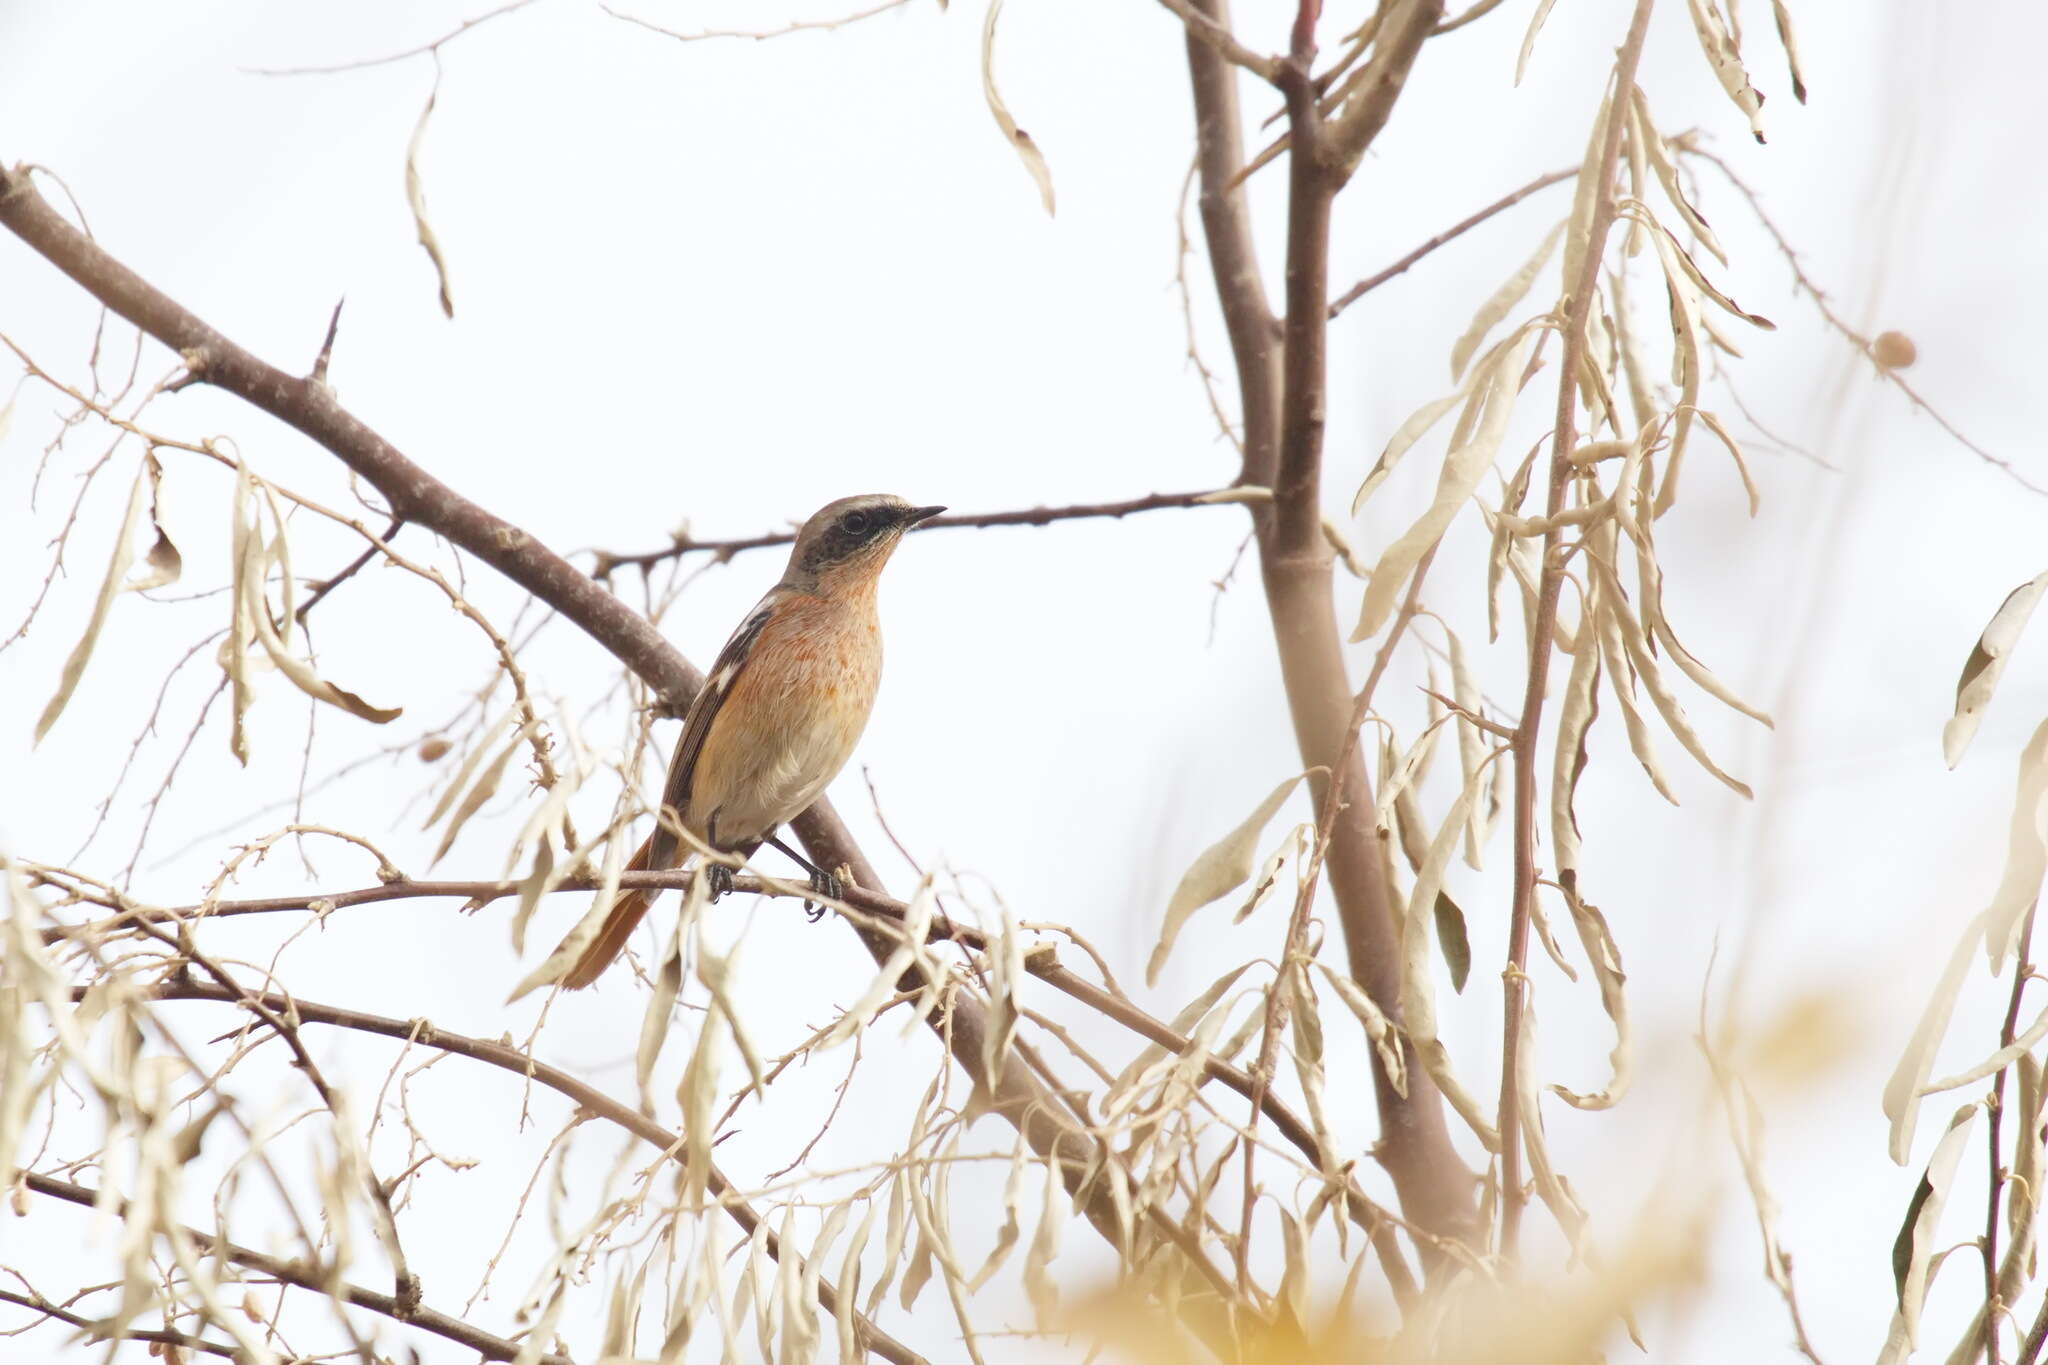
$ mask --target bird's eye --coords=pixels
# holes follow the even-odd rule
[[[859,536],[866,534],[870,528],[871,519],[868,513],[856,510],[848,513],[841,520],[841,528],[850,535]]]

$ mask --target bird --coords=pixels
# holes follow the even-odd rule
[[[815,802],[849,759],[867,723],[878,688],[883,655],[877,605],[878,578],[906,531],[946,510],[944,506],[915,506],[894,495],[870,494],[837,499],[814,513],[798,531],[784,574],[732,633],[690,706],[668,769],[656,825],[626,865],[629,871],[676,868],[689,852],[677,826],[715,850],[746,858],[767,841],[805,865],[821,894],[837,895],[835,879],[781,842],[776,831]],[[605,973],[660,891],[629,888],[617,897],[600,930],[559,980],[570,989],[586,988]],[[713,898],[731,887],[730,869],[716,863],[707,868]]]

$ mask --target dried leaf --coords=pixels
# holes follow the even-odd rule
[[[138,471],[111,553],[108,567],[84,630],[64,664],[57,689],[43,709],[34,731],[34,743],[38,744],[62,714],[93,654],[113,602],[121,593],[134,555],[133,544],[134,532],[142,510],[146,473]]]
[[[514,754],[533,728],[530,724],[521,728],[501,749],[455,808],[429,866],[437,863],[449,850],[464,825],[496,792]]]
[[[1466,782],[1430,846],[1410,893],[1402,935],[1402,978],[1401,1001],[1405,1025],[1420,1060],[1448,1102],[1490,1152],[1499,1150],[1499,1134],[1487,1121],[1483,1109],[1452,1072],[1448,1053],[1437,1034],[1435,999],[1430,972],[1430,924],[1446,870],[1485,776],[1483,770]]]
[[[1729,264],[1728,257],[1703,216],[1685,195],[1667,141],[1657,133],[1646,96],[1639,85],[1631,88],[1631,126],[1636,132],[1635,140],[1642,146],[1665,194],[1698,241],[1724,266]]]
[[[145,456],[143,468],[150,486],[150,517],[155,539],[144,559],[151,572],[125,583],[124,590],[139,592],[170,585],[176,582],[182,574],[182,556],[165,531],[162,522],[160,505],[162,473],[161,462],[152,454]]]
[[[1306,774],[1297,775],[1279,784],[1240,825],[1198,857],[1180,881],[1167,908],[1159,940],[1148,960],[1146,975],[1148,985],[1154,985],[1181,928],[1194,911],[1218,899],[1245,883],[1253,872],[1259,839],[1266,825]]]
[[[1049,216],[1054,213],[1055,201],[1049,166],[1029,133],[1019,127],[1004,103],[997,89],[993,74],[993,46],[998,18],[1002,7],[1002,0],[991,0],[982,30],[981,63],[983,93],[990,111],[1003,135],[1013,148],[1038,187],[1045,208]]]
[[[1892,1254],[1898,1302],[1887,1347],[1879,1357],[1880,1363],[1903,1361],[1917,1343],[1919,1316],[1933,1273],[1932,1265],[1940,1216],[1953,1183],[1955,1173],[1980,1103],[1974,1102],[1956,1111],[1912,1197]]]
[[[1439,730],[1451,714],[1443,710],[1421,733],[1398,762],[1381,781],[1375,804],[1374,819],[1375,831],[1383,835],[1392,827],[1400,800],[1417,778],[1433,750]]]
[[[1519,87],[1524,76],[1536,39],[1555,4],[1555,0],[1540,0],[1526,31],[1519,50],[1515,72],[1514,85]]]
[[[1483,715],[1484,701],[1458,635],[1445,626],[1453,683],[1453,697],[1462,710],[1472,716]],[[1461,716],[1456,727],[1462,779],[1469,782],[1485,760],[1487,748],[1485,735],[1478,726]],[[1466,864],[1474,870],[1483,870],[1482,850],[1490,831],[1490,811],[1475,801],[1465,829],[1464,856]]]
[[[837,1283],[837,1296],[834,1308],[834,1321],[840,1365],[861,1365],[867,1356],[854,1318],[861,1271],[861,1257],[869,1238],[876,1212],[875,1202],[870,1198],[861,1222],[849,1241],[843,1256]]]
[[[680,923],[671,934],[654,973],[654,987],[645,1009],[636,1054],[636,1080],[645,1098],[651,1103],[648,1086],[662,1047],[672,1030],[674,1007],[681,989],[683,974],[683,930]]]
[[[1690,279],[1660,252],[1660,261],[1665,273],[1673,344],[1673,381],[1681,391],[1675,408],[1671,440],[1666,456],[1664,477],[1653,509],[1653,516],[1662,517],[1675,502],[1677,480],[1692,422],[1698,410],[1702,363],[1698,339],[1701,324],[1697,295]]]
[[[2025,910],[2038,893],[2044,869],[2048,869],[2048,830],[2044,830],[2044,818],[2048,818],[2048,722],[2041,724],[2020,757],[2007,865],[1994,900],[1966,926],[1883,1093],[1883,1109],[1891,1124],[1889,1149],[1893,1160],[1903,1165],[1908,1160],[1920,1105],[1936,1053],[1950,1021],[1971,956],[1981,939],[1997,969]]]
[[[1696,289],[1728,313],[1765,331],[1776,331],[1775,324],[1767,318],[1744,310],[1709,280],[1669,230],[1639,209],[1629,211],[1631,217],[1642,217],[1652,228],[1653,238],[1668,268],[1674,265],[1688,277]]]
[[[439,70],[437,61],[435,84],[423,108],[409,142],[405,162],[405,184],[407,200],[414,220],[419,243],[429,257],[436,272],[439,290],[439,302],[445,316],[453,318],[453,308],[447,267],[441,246],[428,220],[423,184],[418,161],[429,119],[438,97]]]
[[[2032,1049],[2048,1036],[2048,1010],[2044,1010],[2030,1027],[2015,1038],[2011,1044],[2002,1047],[1966,1070],[1925,1084],[1921,1092],[1923,1096],[1960,1088],[1991,1076],[2030,1054]]]
[[[1394,1089],[1405,1098],[1407,1094],[1405,1066],[1398,1033],[1387,1016],[1356,982],[1323,964],[1317,963],[1338,995],[1364,1028]]]
[[[1393,434],[1378,460],[1354,496],[1351,513],[1355,518],[1372,494],[1389,476],[1392,470],[1409,449],[1456,405],[1468,398],[1473,379],[1469,375],[1455,392],[1427,403],[1410,415]]]
[[[1593,629],[1596,634],[1611,690],[1622,710],[1625,727],[1632,750],[1659,794],[1674,805],[1679,803],[1670,788],[1636,697],[1633,671],[1629,667],[1630,657],[1624,645],[1617,618],[1626,613],[1626,604],[1610,605],[1602,579],[1596,575],[1590,599]],[[1613,538],[1609,536],[1606,543],[1611,547]]]
[[[1640,625],[1623,605],[1621,589],[1610,568],[1596,556],[1590,556],[1597,576],[1603,580],[1602,611],[1618,630],[1633,667],[1672,734],[1703,768],[1746,799],[1754,796],[1750,788],[1721,769],[1708,754],[1675,695],[1665,681]]]
[[[1525,327],[1494,361],[1488,372],[1484,416],[1470,439],[1448,453],[1431,507],[1383,552],[1367,586],[1359,621],[1350,638],[1355,642],[1375,635],[1386,623],[1403,588],[1423,554],[1438,542],[1492,464],[1506,431],[1530,355],[1539,334],[1535,327]]]
[[[1776,29],[1786,56],[1789,78],[1795,99],[1803,105],[1807,99],[1807,88],[1803,79],[1791,17],[1783,0],[1773,0],[1773,6]]]
[[[1688,6],[1702,51],[1726,93],[1748,119],[1752,134],[1758,143],[1766,142],[1760,117],[1762,97],[1752,86],[1743,65],[1737,44],[1709,0],[1688,0]]]
[[[1023,1275],[1025,1288],[1040,1327],[1046,1326],[1057,1309],[1059,1296],[1057,1284],[1050,1275],[1049,1267],[1057,1255],[1064,1225],[1072,1215],[1072,1202],[1061,1179],[1056,1158],[1044,1167],[1043,1202],[1037,1229],[1026,1259]]]
[[[1450,360],[1452,380],[1459,380],[1473,352],[1493,328],[1503,322],[1510,311],[1521,302],[1556,249],[1566,225],[1562,219],[1545,235],[1535,252],[1482,305],[1453,347]]]
[[[1954,713],[1943,729],[1944,756],[1951,770],[1957,765],[1978,730],[1985,710],[2003,674],[2009,655],[2048,585],[2047,572],[2012,591],[1991,618],[1966,662],[1957,685]]]

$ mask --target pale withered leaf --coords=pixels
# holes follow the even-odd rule
[[[1892,1254],[1897,1304],[1887,1343],[1879,1358],[1880,1365],[1899,1365],[1917,1345],[1919,1317],[1933,1273],[1938,1224],[1979,1105],[1975,1102],[1956,1110],[1911,1199]]]
[[[1803,79],[1794,30],[1790,14],[1783,0],[1772,0],[1776,29],[1786,56],[1790,83],[1795,99],[1804,105],[1807,98],[1807,88]]]
[[[448,852],[462,828],[496,791],[504,776],[513,755],[525,740],[532,726],[522,727],[498,752],[454,809],[430,865],[436,863]]]
[[[1537,37],[1555,4],[1555,0],[1540,0],[1527,28],[1518,53],[1514,79],[1514,85],[1519,86],[1525,74]]]
[[[161,512],[162,463],[153,455],[145,455],[144,466],[150,489],[150,519],[156,538],[144,559],[150,572],[124,584],[125,590],[139,592],[170,585],[178,580],[182,572],[182,556],[164,529]]]
[[[1760,115],[1762,97],[1750,83],[1735,40],[1710,0],[1688,0],[1688,6],[1701,48],[1723,89],[1746,117],[1755,140],[1761,144],[1765,141]]]
[[[1386,623],[1408,579],[1424,553],[1440,539],[1492,464],[1505,433],[1538,331],[1533,326],[1525,327],[1497,358],[1487,373],[1485,413],[1469,440],[1447,453],[1432,504],[1421,517],[1383,552],[1367,586],[1359,621],[1350,638],[1355,642],[1375,635]]]
[[[146,470],[138,471],[110,556],[109,564],[85,627],[63,666],[57,689],[46,704],[35,727],[34,742],[38,744],[63,712],[93,655],[113,602],[120,595],[134,557],[134,533],[141,514],[145,491]]]
[[[1990,905],[1967,924],[1883,1093],[1883,1110],[1890,1122],[1890,1155],[1902,1166],[1909,1158],[1922,1095],[1926,1089],[1934,1058],[1950,1021],[1972,953],[1982,939],[1996,971],[2026,910],[2038,893],[2044,869],[2048,869],[2048,831],[2044,831],[2044,819],[2048,819],[2048,722],[2042,723],[2020,757],[2007,863],[1999,888]]]
[[[1620,588],[1606,565],[1593,556],[1594,570],[1604,583],[1603,609],[1618,631],[1631,664],[1669,730],[1704,769],[1745,798],[1754,796],[1749,786],[1725,772],[1713,761],[1662,673],[1639,622],[1624,607]]]
[[[1967,659],[1957,685],[1953,715],[1943,728],[1944,757],[1951,770],[1957,765],[1978,730],[1985,711],[2005,669],[2010,654],[2048,585],[2047,572],[2013,590],[1993,615]]]
[[[1407,1094],[1405,1066],[1398,1033],[1387,1016],[1356,982],[1323,964],[1318,963],[1331,985],[1365,1030],[1394,1089],[1404,1098]]]
[[[1656,131],[1647,98],[1639,85],[1631,90],[1631,126],[1647,156],[1666,197],[1673,205],[1697,240],[1724,266],[1729,264],[1728,257],[1704,217],[1684,194],[1668,144]]]
[[[1038,187],[1045,208],[1049,216],[1055,212],[1054,192],[1048,164],[1030,134],[1018,126],[998,92],[993,75],[993,46],[998,18],[1002,7],[1002,0],[991,0],[984,22],[981,47],[981,66],[983,93],[989,109],[1003,135],[1015,151]]]
[[[1155,984],[1180,930],[1194,911],[1216,900],[1248,881],[1254,869],[1258,843],[1265,827],[1305,775],[1301,773],[1280,783],[1258,806],[1247,819],[1218,842],[1203,852],[1184,874],[1168,905],[1158,942],[1148,960],[1146,975],[1148,985]]]
[[[1459,379],[1473,353],[1489,332],[1503,321],[1511,310],[1521,302],[1555,251],[1567,224],[1561,219],[1543,238],[1535,251],[1482,305],[1452,349],[1450,362],[1453,381]]]
[[[428,219],[423,182],[419,167],[419,157],[428,123],[438,97],[439,72],[437,60],[435,84],[422,110],[408,144],[405,162],[405,185],[407,201],[413,217],[419,242],[431,261],[437,276],[439,303],[446,317],[453,318],[453,308],[447,266],[442,249]]]
[[[1499,1150],[1499,1134],[1487,1120],[1484,1110],[1453,1073],[1446,1048],[1438,1037],[1430,949],[1435,903],[1473,801],[1478,797],[1486,776],[1484,768],[1467,781],[1436,834],[1410,891],[1403,927],[1401,1006],[1409,1036],[1424,1067],[1452,1107],[1490,1152]]]

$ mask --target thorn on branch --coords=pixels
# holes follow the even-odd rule
[[[326,383],[332,351],[338,331],[339,322],[345,302],[345,296],[338,300],[333,310],[324,339],[309,376],[311,382],[322,385]]]

